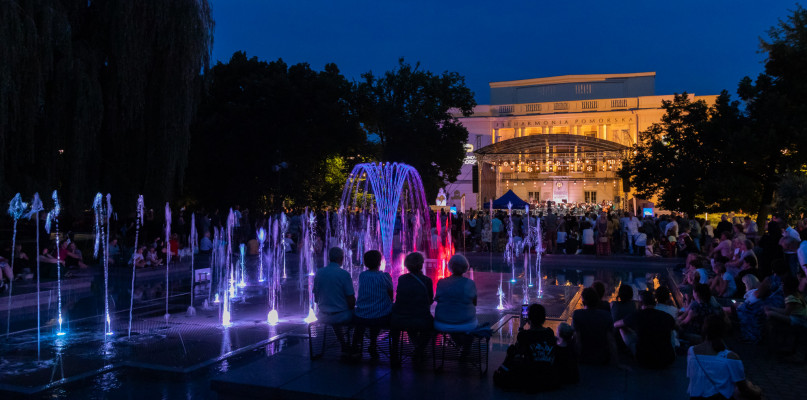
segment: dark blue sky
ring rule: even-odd
[[[656,71],[656,94],[668,94],[685,91],[697,94],[716,94],[724,88],[735,95],[737,82],[745,75],[754,76],[761,72],[763,56],[758,53],[760,38],[795,6],[795,1],[766,0],[634,1],[514,1],[378,0],[374,1],[326,0],[211,0],[216,24],[213,54],[214,60],[227,61],[237,49],[264,60],[282,59],[290,64],[304,62],[319,70],[328,62],[335,62],[347,79],[359,79],[361,73],[371,70],[377,74],[395,67],[399,56],[410,62],[420,61],[423,67],[434,72],[457,71],[465,76],[479,103],[489,102],[489,82],[572,74],[617,73]]]

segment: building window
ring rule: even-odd
[[[528,192],[528,198],[532,201],[536,202],[540,201],[540,192]]]
[[[596,203],[597,201],[597,192],[595,191],[585,191],[584,194],[585,203]]]
[[[576,94],[591,94],[592,92],[592,88],[591,84],[576,84],[575,87]]]
[[[595,125],[582,125],[580,129],[581,134],[588,137],[597,137],[597,131],[598,133],[597,126]]]

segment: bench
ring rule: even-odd
[[[432,357],[432,366],[435,372],[441,372],[447,363],[457,365],[458,367],[471,366],[479,372],[480,376],[484,376],[488,370],[490,336],[471,333],[463,334],[430,331],[426,333],[425,344],[423,350],[422,359]],[[338,325],[334,326],[317,322],[308,324],[309,354],[311,360],[316,360],[323,357],[328,353],[342,352],[343,348],[350,345],[356,326],[352,324]],[[410,337],[409,331],[393,331],[388,328],[381,328],[378,338],[378,350],[379,356],[387,359],[393,367],[398,367],[406,360],[415,360],[417,345]],[[369,337],[369,327],[363,336],[362,351],[363,357]],[[336,332],[343,336],[342,340],[338,338]]]
[[[337,352],[341,353],[350,348],[355,330],[357,326],[353,324],[336,325],[326,324],[316,321],[309,324],[307,328],[309,343],[309,356],[311,360],[316,360],[322,358],[326,353],[333,352]],[[377,341],[377,348],[379,356],[383,356],[392,362],[391,351],[391,334],[389,328],[376,328],[380,330]],[[364,356],[366,348],[370,338],[370,328],[367,327],[362,338],[362,355]]]
[[[486,336],[478,335],[473,333],[461,334],[441,332],[436,332],[434,340],[432,341],[433,355],[433,367],[436,373],[442,371],[446,362],[455,363],[459,368],[465,364],[476,368],[481,376],[486,376],[488,368],[490,340],[490,336]],[[457,343],[460,341],[465,341],[465,343]]]

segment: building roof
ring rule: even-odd
[[[656,72],[641,72],[637,73],[607,74],[563,75],[559,76],[519,80],[494,82],[489,82],[490,88],[497,88],[541,85],[567,83],[580,83],[605,81],[609,79],[619,79],[641,77],[655,77]]]
[[[580,135],[564,134],[539,134],[509,139],[483,147],[475,151],[478,156],[495,155],[502,155],[543,153],[546,146],[578,146],[580,153],[611,151],[623,151],[628,149],[628,147],[613,141]]]

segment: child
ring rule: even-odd
[[[558,340],[555,351],[555,367],[557,370],[557,374],[563,384],[574,384],[579,382],[579,373],[578,362],[574,342],[574,328],[565,322],[559,325],[557,329]]]
[[[635,244],[637,247],[637,255],[646,255],[647,235],[643,227],[639,227],[638,230],[639,233],[635,240]]]

